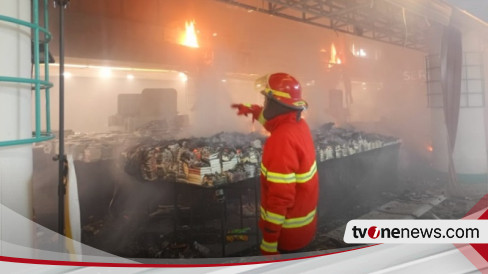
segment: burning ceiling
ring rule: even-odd
[[[186,21],[185,24],[185,32],[181,35],[180,42],[181,45],[193,48],[198,48],[199,46],[197,35],[197,33],[195,29],[195,21],[193,20],[191,21]]]

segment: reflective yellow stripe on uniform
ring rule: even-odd
[[[277,250],[278,242],[267,242],[263,239],[261,243],[261,244],[260,248],[265,251],[268,252],[277,252]]]
[[[284,228],[297,228],[305,226],[309,224],[313,221],[314,218],[316,213],[316,209],[314,209],[314,210],[307,214],[306,216],[302,217],[286,219],[285,220],[282,226]]]
[[[261,163],[261,172],[266,178],[267,171],[266,167],[262,164],[264,163]]]
[[[261,218],[264,220],[274,224],[281,225],[285,222],[285,216],[268,211],[266,211],[262,206],[261,208]]]
[[[297,228],[305,226],[311,223],[313,220],[316,214],[316,209],[313,210],[305,216],[301,217],[292,218],[286,219],[285,216],[268,211],[266,211],[262,206],[261,209],[261,218],[264,220],[274,224],[281,225],[285,228]]]
[[[314,176],[317,171],[317,167],[316,162],[315,160],[311,167],[309,171],[305,173],[300,174],[296,174],[296,179],[297,183],[303,183],[308,181]]]
[[[261,173],[265,176],[268,181],[276,183],[304,183],[308,181],[314,176],[317,171],[316,161],[315,160],[309,171],[304,173],[299,174],[293,173],[284,174],[284,173],[271,172],[267,170],[267,169],[262,162],[261,164]]]
[[[265,124],[267,120],[264,118],[263,112],[262,110],[258,118],[258,122],[263,125]]]
[[[290,173],[286,174],[273,172],[268,171],[266,167],[261,162],[261,173],[266,177],[268,181],[278,183],[294,183],[296,182],[295,173]]]

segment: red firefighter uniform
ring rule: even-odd
[[[265,122],[264,126],[271,134],[264,145],[261,168],[261,216],[259,224],[263,234],[263,239],[260,247],[263,254],[277,254],[278,250],[287,251],[293,251],[301,249],[310,243],[314,237],[316,231],[317,213],[318,189],[319,182],[317,170],[314,145],[309,128],[305,120],[301,119],[297,122],[297,112],[291,112],[286,114],[280,115]]]

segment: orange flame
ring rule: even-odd
[[[200,47],[199,46],[194,24],[196,23],[193,21],[186,21],[185,24],[185,33],[182,39],[181,40],[181,44],[188,47],[196,48]]]
[[[428,150],[426,151],[433,152],[433,147],[429,145],[429,147],[428,145],[426,149]]]
[[[334,64],[336,63],[337,53],[336,48],[334,44],[335,43],[332,43],[331,48],[331,54],[329,62],[330,64]]]
[[[332,43],[331,46],[331,50],[329,64],[329,68],[331,68],[334,64],[338,64],[339,65],[343,63],[343,60],[340,59],[341,55],[342,54],[338,53],[334,43]]]

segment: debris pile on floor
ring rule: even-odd
[[[195,138],[154,142],[143,142],[125,150],[122,154],[126,173],[146,181],[180,180],[185,182],[207,186],[217,186],[222,184],[236,182],[258,176],[263,144],[265,140],[265,136],[254,134],[230,133],[220,133],[208,138]],[[313,135],[316,148],[316,154],[318,162],[345,157],[359,153],[401,143],[398,138],[376,134],[367,133],[355,130],[335,127],[333,123],[328,123],[313,131]]]
[[[459,183],[458,188],[460,192],[449,195],[447,189],[448,182],[447,178],[438,172],[428,167],[428,165],[416,166],[412,169],[406,169],[402,171],[399,180],[398,188],[393,192],[384,192],[377,201],[372,201],[367,205],[363,205],[352,212],[346,212],[344,218],[339,218],[329,221],[319,229],[316,239],[306,250],[309,251],[315,251],[339,248],[345,248],[355,246],[344,243],[343,238],[346,223],[352,219],[462,219],[466,214],[482,197],[488,193],[488,189],[485,184],[467,184]]]

